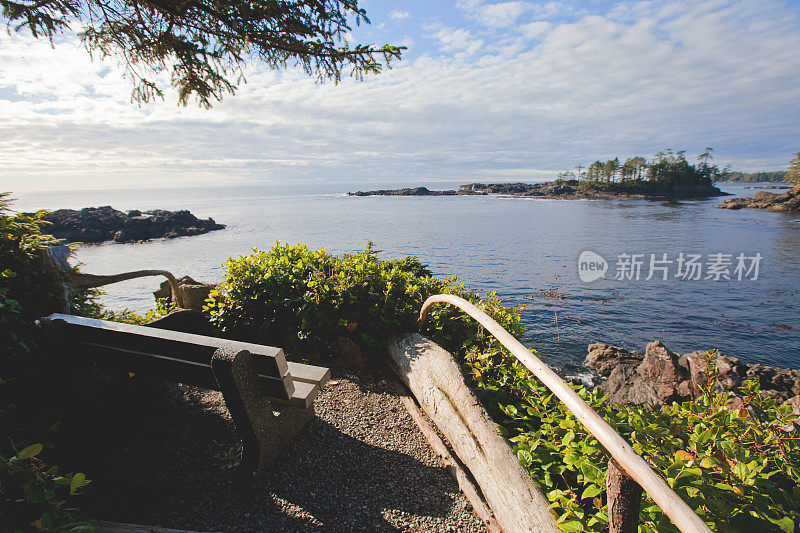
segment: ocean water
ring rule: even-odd
[[[744,361],[800,368],[800,216],[753,210],[730,211],[713,208],[721,199],[673,202],[630,200],[546,200],[505,198],[497,196],[415,197],[347,197],[344,192],[377,187],[354,184],[283,187],[262,186],[139,190],[73,191],[17,194],[17,211],[109,205],[119,209],[187,209],[200,218],[212,217],[228,228],[205,235],[144,243],[85,245],[76,254],[86,273],[109,274],[138,269],[163,269],[209,283],[222,279],[225,259],[246,254],[254,247],[266,250],[276,242],[303,243],[335,253],[359,251],[371,240],[387,259],[415,254],[438,275],[457,274],[470,287],[482,293],[494,291],[510,304],[524,304],[523,321],[529,330],[523,342],[537,349],[543,360],[569,374],[580,374],[588,343],[604,342],[642,351],[648,341],[659,339],[675,352],[715,348]],[[102,302],[113,309],[145,310],[153,305],[152,293],[163,279],[147,278],[108,286]],[[587,284],[579,275],[578,257],[590,250],[609,262],[605,277]],[[678,255],[699,254],[703,270],[699,280],[676,278]],[[714,254],[726,254],[717,263],[732,279],[705,279]],[[760,254],[757,280],[753,269],[739,281],[735,268],[742,253],[747,267]],[[627,268],[623,254],[636,254],[642,262],[639,278]],[[740,184],[725,184],[720,188],[739,196],[757,192]],[[657,263],[649,281],[651,255],[658,259],[673,263]],[[450,185],[428,184],[429,188],[446,188]],[[615,280],[619,268],[625,277]]]

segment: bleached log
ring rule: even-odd
[[[386,346],[396,373],[412,392],[422,408],[443,434],[458,457],[476,481],[500,528],[507,532],[556,532],[555,517],[548,508],[548,503],[529,476],[504,438],[497,433],[497,427],[467,385],[457,364],[450,353],[431,341],[416,333],[391,338]]]

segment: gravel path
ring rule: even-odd
[[[79,505],[85,513],[97,519],[208,531],[485,531],[451,476],[447,473],[392,390],[392,384],[373,373],[333,367],[333,377],[316,402],[317,417],[311,421],[262,479],[246,487],[235,482],[229,465],[235,456],[237,440],[220,393],[139,378],[105,383],[100,391],[83,392],[88,405],[70,425],[83,434],[80,450],[72,450],[70,459],[93,481]]]

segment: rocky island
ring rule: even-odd
[[[348,192],[348,196],[442,196],[498,194],[507,197],[556,199],[694,199],[728,195],[715,186],[708,184],[689,186],[663,186],[659,184],[643,182],[634,186],[618,183],[603,184],[603,186],[589,186],[577,180],[562,180],[558,180],[536,183],[515,182],[511,183],[473,183],[460,186],[458,190],[430,190],[425,187],[404,188],[398,189]]]
[[[185,210],[176,211],[156,210],[142,212],[135,209],[124,213],[109,206],[85,208],[80,210],[62,209],[50,212],[42,218],[51,224],[47,230],[56,237],[72,242],[97,243],[106,241],[123,242],[144,241],[157,238],[169,238],[198,235],[225,228],[225,225],[216,223],[212,218],[202,220]]]
[[[351,192],[349,196],[443,196],[497,194],[510,197],[561,199],[643,199],[665,200],[698,199],[728,195],[713,185],[730,174],[711,163],[711,149],[707,148],[698,158],[698,163],[690,163],[686,160],[684,151],[674,152],[670,149],[657,153],[649,161],[642,156],[630,157],[623,161],[618,157],[605,161],[596,161],[587,166],[580,165],[573,171],[560,172],[555,180],[538,183],[473,183],[460,186],[458,190],[431,191],[425,187]]]

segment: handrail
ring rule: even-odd
[[[675,492],[671,490],[660,476],[654,472],[643,458],[571,388],[552,370],[486,313],[464,299],[454,295],[441,294],[429,297],[422,306],[418,323],[421,331],[425,323],[430,307],[436,303],[446,303],[458,307],[481,324],[488,331],[561,400],[631,478],[639,484],[683,533],[710,533],[710,529],[706,524]]]

